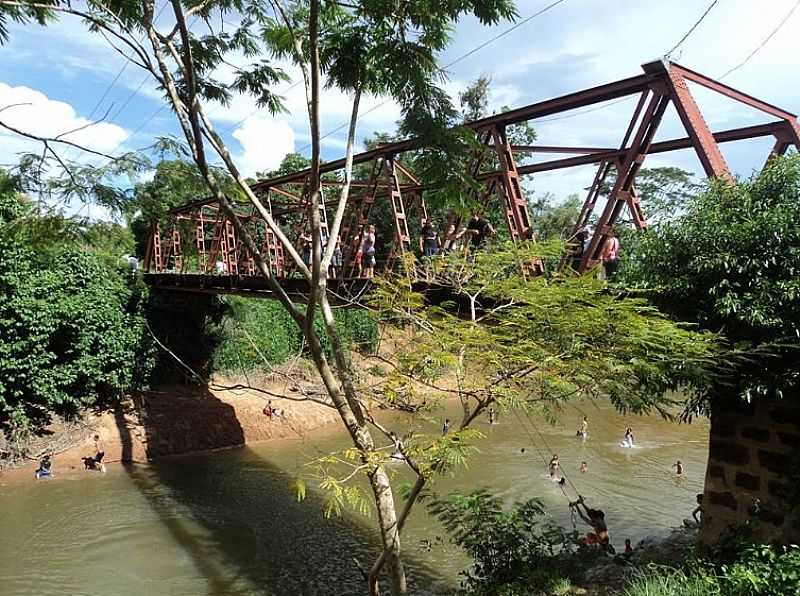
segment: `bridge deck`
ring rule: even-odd
[[[149,286],[160,290],[235,295],[258,298],[277,298],[262,276],[194,274],[190,273],[144,273],[144,279]],[[365,278],[344,278],[342,279],[329,279],[327,283],[329,301],[336,306],[357,308],[363,306],[363,301],[372,286],[372,282]],[[412,284],[413,290],[424,293],[428,302],[438,304],[447,300],[462,302],[448,288],[421,280]],[[306,302],[310,286],[308,281],[299,277],[279,279],[281,286],[292,300],[298,303]]]

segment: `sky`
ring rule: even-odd
[[[708,0],[615,0],[566,0],[448,68],[445,87],[453,97],[481,74],[492,78],[490,108],[496,112],[503,106],[517,107],[642,73],[641,64],[663,57],[688,32],[712,1]],[[11,25],[9,42],[0,48],[0,110],[12,104],[28,104],[0,111],[0,120],[32,133],[52,136],[83,127],[105,116],[104,120],[66,137],[103,153],[116,154],[149,146],[157,136],[180,134],[176,122],[147,75],[110,49],[103,39],[69,16],[45,29],[35,25]],[[303,85],[296,84],[299,74],[287,66],[292,81],[279,87],[289,112],[274,117],[256,107],[251,97],[237,96],[229,107],[211,105],[208,111],[246,174],[275,168],[287,152],[310,153]],[[799,0],[718,0],[705,18],[670,58],[678,63],[715,78],[744,61],[769,35]],[[800,109],[800,12],[798,8],[775,35],[742,66],[722,79],[725,83],[796,114]],[[620,142],[636,100],[636,96],[600,109],[581,110],[532,122],[542,145],[616,146]],[[710,91],[691,87],[712,131],[770,121],[770,117]],[[322,134],[342,128],[323,139],[323,159],[342,157],[351,98],[330,90],[322,97]],[[538,194],[551,193],[558,201],[590,185],[595,168],[588,166],[535,175],[527,186]],[[449,64],[510,27],[510,22],[487,28],[468,17],[457,24],[450,47],[441,56],[441,64]],[[363,98],[356,137],[361,141],[376,131],[393,131],[400,114],[396,105],[382,97]],[[767,138],[722,145],[722,151],[733,172],[744,177],[761,167],[773,142]],[[19,152],[37,150],[37,144],[0,130],[0,165],[16,163]],[[700,163],[690,150],[648,157],[645,167],[675,165],[701,175]],[[671,106],[655,140],[686,136]],[[552,0],[517,0],[521,20],[552,4]],[[86,160],[97,159],[69,149],[67,157]],[[195,20],[192,30],[202,34],[203,23]],[[223,81],[230,79],[232,70],[217,73]]]

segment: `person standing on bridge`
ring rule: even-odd
[[[376,264],[375,255],[376,234],[375,233],[375,225],[370,225],[364,235],[361,248],[364,272],[364,277],[371,278],[374,276],[374,268]]]
[[[341,241],[337,238],[334,250],[332,257],[330,271],[330,276],[334,279],[341,275],[343,270],[343,254],[341,246]]]
[[[310,235],[302,233],[299,238],[301,245],[301,257],[304,263],[307,267],[311,267],[312,263],[312,239]]]
[[[475,250],[484,246],[488,236],[495,236],[496,232],[488,220],[485,219],[480,211],[474,211],[470,221],[467,226],[466,232],[471,236],[471,249]]]
[[[614,278],[618,269],[619,261],[620,241],[612,228],[608,233],[603,249],[602,256],[601,255],[606,280],[610,280]]]
[[[429,219],[423,219],[421,228],[419,244],[423,257],[432,257],[438,253],[440,246],[440,242],[439,235]]]

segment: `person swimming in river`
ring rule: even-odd
[[[586,461],[583,461],[580,466],[580,473],[587,473],[588,471],[588,465]]]
[[[45,455],[39,463],[39,468],[35,471],[35,475],[36,479],[47,477],[52,477],[52,464],[50,454]]]
[[[551,479],[555,479],[560,467],[559,458],[558,454],[554,454],[549,464],[549,471]]]
[[[677,460],[675,464],[673,464],[672,468],[674,468],[677,476],[682,476],[684,470],[683,465],[680,460]]]
[[[585,440],[588,436],[588,420],[586,416],[584,416],[577,431],[576,436],[581,438]]]
[[[579,496],[578,500],[570,503],[570,508],[575,510],[584,522],[588,524],[594,531],[588,532],[581,542],[587,546],[593,546],[598,545],[605,550],[613,554],[614,550],[610,543],[610,539],[607,526],[605,520],[605,515],[602,510],[589,508],[585,505],[583,497]],[[583,511],[580,507],[583,506]]]
[[[627,427],[625,433],[624,438],[622,444],[623,447],[632,448],[634,445],[634,438],[631,427]]]
[[[488,422],[491,426],[492,425],[496,424],[496,413],[493,407],[490,407],[488,411]]]

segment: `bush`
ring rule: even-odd
[[[474,561],[472,567],[464,573],[463,587],[468,594],[476,596],[502,594],[507,596],[563,593],[570,585],[570,580],[577,579],[584,564],[585,554],[577,555],[578,544],[576,532],[569,532],[544,518],[545,512],[538,498],[515,504],[510,510],[504,511],[503,500],[480,489],[467,496],[453,495],[445,499],[434,499],[428,509],[439,519],[453,542],[464,548]]]
[[[230,311],[216,330],[220,336],[220,342],[213,355],[213,369],[226,372],[245,372],[269,365],[280,364],[298,352],[302,344],[302,333],[294,321],[279,302],[271,300],[230,297],[226,299]],[[377,344],[378,334],[377,324],[367,311],[360,310],[341,309],[334,312],[342,342],[347,346],[364,351],[374,350]],[[315,323],[320,339],[328,357],[332,356],[329,343],[321,318],[317,316]]]
[[[0,243],[0,424],[15,427],[47,423],[52,413],[70,416],[101,401],[117,399],[123,392],[139,387],[146,382],[152,363],[152,348],[145,331],[139,299],[122,271],[110,266],[99,256],[78,248],[63,248],[41,253],[30,247]]]
[[[649,571],[637,573],[624,592],[624,596],[708,596],[720,594],[719,586],[715,577],[698,570],[694,573],[688,573],[682,570],[667,568],[654,568]]]
[[[731,596],[795,596],[800,593],[800,548],[796,546],[778,548],[765,545],[750,545],[738,553],[736,562],[722,563],[712,560],[690,560],[683,569],[657,567],[635,576],[625,592],[625,596],[701,596],[708,595]]]
[[[228,297],[226,301],[230,310],[222,322],[220,330],[221,340],[213,355],[213,369],[228,372],[248,371],[268,365],[280,364],[298,352],[301,344],[301,334],[296,324],[280,303],[271,300]]]

